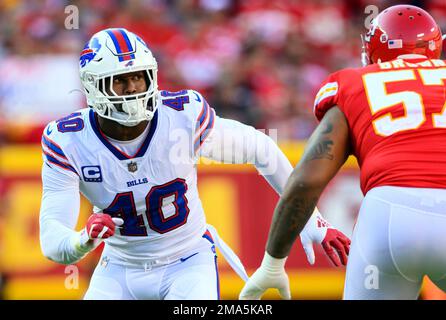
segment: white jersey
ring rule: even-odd
[[[291,165],[271,139],[253,128],[232,120],[219,118],[201,95],[193,90],[183,90],[175,93],[163,91],[158,95],[158,107],[145,138],[135,154],[127,154],[117,147],[101,132],[97,120],[97,114],[90,108],[83,109],[57,121],[50,122],[45,129],[42,137],[43,157],[43,194],[40,221],[42,250],[47,257],[58,262],[71,263],[83,257],[76,254],[72,244],[79,208],[79,191],[92,203],[95,212],[101,212],[124,219],[124,225],[116,230],[115,235],[105,240],[107,252],[124,264],[156,259],[173,259],[189,251],[200,242],[206,231],[206,220],[198,192],[196,164],[200,154],[216,160],[227,160],[221,151],[229,133],[233,137],[232,153],[236,153],[236,157],[230,156],[230,163],[254,163],[277,192],[281,192],[292,169]],[[272,171],[270,164],[272,159],[275,163]]]

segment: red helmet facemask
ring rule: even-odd
[[[407,5],[397,5],[388,8],[381,12],[377,17],[373,19],[369,31],[362,37],[363,45],[362,62],[364,66],[369,64],[388,61],[396,59],[398,56],[406,54],[416,54],[425,56],[430,59],[437,59],[440,57],[442,48],[442,34],[440,29],[434,19],[424,10],[415,6]]]

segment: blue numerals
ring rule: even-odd
[[[137,214],[133,193],[134,192],[126,192],[124,193],[120,193],[116,195],[112,203],[108,208],[103,210],[103,212],[108,214],[113,217],[117,217],[123,219],[124,223],[121,230],[121,235],[130,236],[147,236],[147,231],[144,225],[144,221],[142,216]]]
[[[189,211],[187,198],[184,196],[187,190],[187,186],[184,179],[177,179],[164,185],[153,187],[146,198],[146,205],[148,209],[148,220],[151,229],[159,233],[164,233],[173,230],[186,223]],[[174,206],[174,213],[166,217],[162,207],[166,206],[166,202]]]
[[[162,185],[154,187],[153,186],[145,198],[146,208],[145,215],[147,219],[150,229],[162,234],[175,229],[185,224],[189,213],[188,202],[186,197],[187,185],[184,179],[179,178]],[[120,232],[124,236],[147,236],[147,230],[144,222],[143,215],[137,213],[133,192],[126,192],[117,194],[111,205],[102,211],[114,217],[118,217],[123,219],[124,223]]]
[[[66,117],[60,119],[56,121],[58,131],[63,133],[68,132],[76,132],[81,130],[84,128],[84,124],[83,119],[79,117],[82,114],[79,112],[75,113],[73,113]]]
[[[163,105],[174,109],[178,111],[180,111],[184,110],[184,104],[189,103],[189,97],[187,94],[187,90],[180,90],[182,91],[173,92],[165,91],[161,91],[161,96],[164,97],[169,97],[169,99],[163,99],[162,101]]]

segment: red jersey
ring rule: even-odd
[[[357,158],[361,171],[361,190],[365,194],[372,188],[380,186],[395,186],[429,188],[446,188],[446,62],[442,60],[400,59],[356,69],[345,69],[330,75],[322,85],[315,99],[314,110],[316,116],[320,121],[328,109],[337,105],[344,114],[348,122],[350,141],[352,152]]]

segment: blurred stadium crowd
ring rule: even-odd
[[[380,10],[401,1],[386,1],[352,0],[348,1],[314,0],[301,1],[295,0],[143,0],[136,1],[124,0],[69,1],[58,0],[2,0],[0,4],[0,57],[22,57],[71,54],[75,58],[89,37],[95,32],[105,27],[124,27],[141,35],[152,49],[159,64],[159,83],[161,88],[173,91],[184,88],[191,88],[202,92],[221,116],[236,119],[259,128],[278,128],[278,139],[283,140],[307,138],[316,124],[312,114],[313,97],[320,83],[328,74],[340,68],[360,66],[360,33],[364,33],[367,14],[363,10],[369,5],[376,5]],[[39,140],[44,123],[30,121],[23,127],[6,130],[12,126],[11,119],[3,118],[0,122],[3,138],[7,142],[30,142]],[[442,0],[425,1],[404,1],[428,9],[442,25],[442,29],[446,31],[446,2]],[[79,30],[66,30],[65,25],[67,14],[63,11],[67,5],[75,5],[79,10]],[[5,114],[15,106],[7,106],[9,99],[4,99],[12,85],[2,85],[0,78],[0,113]],[[50,110],[45,110],[48,119],[52,119]],[[22,78],[27,78],[27,71],[23,70]],[[64,81],[64,75],[57,75],[60,81]],[[41,79],[44,83],[46,75],[41,74]],[[73,111],[82,105],[73,105]]]
[[[359,35],[365,32],[365,22],[371,13],[365,13],[366,6],[375,5],[381,10],[397,3],[413,4],[428,10],[440,24],[441,29],[446,33],[446,0],[409,1],[359,0],[84,0],[73,1],[58,0],[0,0],[0,157],[3,146],[40,142],[42,129],[48,122],[86,105],[85,101],[76,89],[81,89],[77,70],[79,53],[93,33],[107,27],[124,27],[142,36],[154,53],[159,65],[159,88],[173,91],[188,88],[200,91],[221,116],[238,120],[261,129],[278,129],[278,140],[298,140],[307,138],[317,124],[312,112],[314,96],[320,84],[328,74],[344,67],[359,67],[361,44]],[[0,176],[0,231],[8,218],[22,228],[21,221],[12,219],[18,216],[29,224],[23,232],[37,238],[36,212],[40,199],[39,157],[29,162],[38,163],[31,180],[27,175],[30,171],[22,171],[22,165],[28,161],[29,152],[18,161],[12,155],[8,164],[18,168],[6,184]],[[67,15],[65,8],[74,4],[79,11],[79,29],[66,29]],[[25,181],[28,199],[22,195],[22,189],[12,192],[7,189],[14,184],[15,175],[25,175],[24,181],[17,179],[17,184]],[[2,299],[2,267],[7,245],[0,240],[0,299]],[[21,215],[10,209],[17,199],[24,202]],[[336,198],[338,204],[342,202],[341,191]],[[344,192],[349,198],[349,206],[352,192]]]

